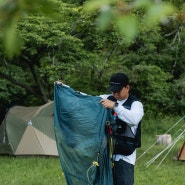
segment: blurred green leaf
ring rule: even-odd
[[[129,16],[123,16],[117,19],[117,25],[119,30],[121,34],[122,35],[128,39],[130,41],[132,41],[135,37],[137,35],[138,29],[137,30],[138,26],[138,21],[136,17],[132,15],[127,15]]]
[[[106,10],[101,12],[101,13],[97,19],[97,21],[96,19],[97,24],[101,30],[105,30],[108,26],[113,21],[114,17],[113,10],[111,8],[107,8]]]
[[[142,8],[150,6],[152,3],[152,1],[150,0],[137,0],[133,2],[134,9],[135,8]]]
[[[116,2],[116,0],[91,0],[87,2],[84,4],[84,9],[87,11],[94,11],[104,7],[105,6]]]
[[[20,52],[21,44],[21,42],[22,44],[21,39],[19,35],[16,31],[16,28],[14,24],[11,28],[12,29],[8,29],[7,31],[4,39],[6,52],[9,58],[13,57],[13,55],[21,53]]]
[[[56,16],[55,12],[57,7],[57,3],[50,0],[31,0],[33,1],[27,0],[21,0],[19,4],[22,10],[26,13],[34,13],[43,14],[47,16],[51,16],[52,17],[53,15]]]
[[[57,1],[45,0],[31,0],[33,1],[27,0],[18,0],[20,1],[14,0],[7,0],[3,1],[1,0],[0,3],[0,22],[1,30],[3,31],[4,39],[4,46],[6,50],[6,52],[10,58],[15,54],[17,54],[20,52],[22,40],[21,39],[18,32],[16,31],[16,27],[18,23],[19,20],[31,14],[35,14],[44,15],[50,18],[53,18],[58,19],[60,15],[57,11],[58,4],[62,2]]]
[[[15,54],[19,54],[21,46],[21,39],[19,35],[17,30],[17,26],[18,16],[15,15],[12,19],[8,19],[7,22],[7,24],[5,28],[4,29],[4,44],[6,52],[9,58],[10,58]]]
[[[155,4],[149,7],[146,13],[147,21],[148,24],[152,25],[154,22],[154,24],[161,21],[166,17],[174,12],[175,12],[175,8],[171,5],[166,3],[157,3],[159,4]]]
[[[4,2],[4,0],[0,0],[0,7]]]

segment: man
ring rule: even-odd
[[[123,73],[117,73],[113,75],[112,75],[110,79],[110,84],[109,89],[112,93],[112,97],[110,99],[110,95],[100,95],[103,99],[99,102],[106,108],[114,109],[112,110],[117,114],[118,120],[121,120],[123,126],[125,124],[127,128],[131,130],[131,132],[135,135],[139,124],[144,114],[143,106],[141,102],[129,93],[130,88],[129,83],[129,81],[127,75]],[[117,152],[113,155],[114,165],[113,167],[114,185],[133,185],[134,183],[134,167],[136,159],[136,149],[130,154],[126,154],[126,155],[119,153],[120,148],[118,148],[118,152]],[[132,99],[134,100],[131,103],[130,108],[125,108],[123,104],[129,99],[133,98]]]

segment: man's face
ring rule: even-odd
[[[116,93],[112,92],[112,93],[115,99],[116,98],[118,100],[122,100],[127,99],[129,95],[129,91],[130,87],[128,84],[127,86],[122,88],[120,92]]]

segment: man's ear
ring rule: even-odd
[[[130,85],[127,85],[126,87],[128,90],[129,92],[130,88]]]

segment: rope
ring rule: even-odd
[[[182,136],[175,142],[174,143],[172,146],[163,158],[156,168],[157,170],[159,167],[166,158],[167,156],[171,151],[175,145],[179,140],[181,137],[182,139]]]
[[[112,159],[113,153],[113,149],[114,151],[113,147],[114,149],[113,144],[113,138],[111,136],[109,140],[110,150],[110,155]]]
[[[93,185],[90,180],[89,175],[90,170],[94,167],[98,168],[97,167],[99,166],[99,162],[98,162],[100,157],[101,157],[104,151],[107,146],[107,139],[105,136],[102,140],[100,147],[100,149],[97,155],[97,157],[96,161],[93,161],[91,166],[87,169],[87,173],[86,171],[88,181],[90,185]]]
[[[111,126],[112,123],[109,121],[107,121],[106,124],[107,138],[109,146],[109,153],[110,157],[112,160],[112,167],[114,164],[113,159],[114,147],[113,132],[113,128]]]
[[[91,168],[100,166],[99,165],[98,161],[97,163],[98,160],[97,161],[93,161],[91,166],[87,169],[87,178],[90,185],[93,185],[93,183],[91,183],[89,176],[89,170],[90,172]],[[98,157],[96,158],[98,159]]]
[[[155,141],[151,146],[140,155],[137,159],[137,161],[142,157],[152,148],[154,148],[152,147],[156,145],[158,141]],[[180,123],[185,117],[184,115],[183,117],[178,120],[172,127],[165,132],[165,134],[169,133],[172,129]]]
[[[179,140],[181,139],[185,132],[185,129],[174,141],[165,148],[159,153],[146,163],[147,166],[145,167],[148,167],[159,157],[167,150],[170,148],[170,149],[165,156],[161,161],[157,167],[158,168],[162,163],[172,149]]]

